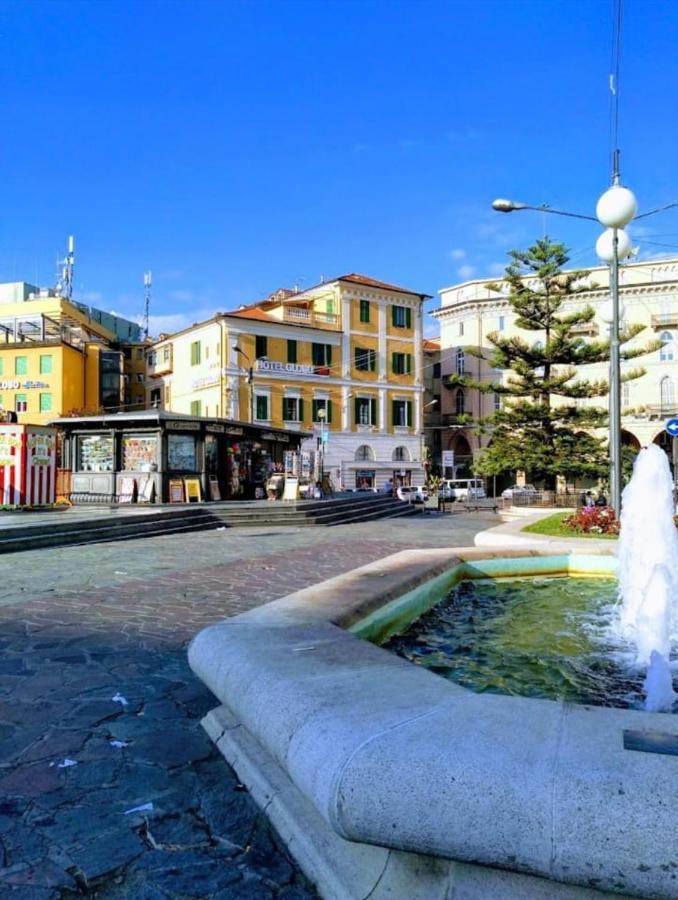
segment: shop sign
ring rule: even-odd
[[[256,361],[257,371],[262,372],[278,373],[282,374],[303,376],[322,375],[328,376],[330,372],[329,368],[304,364],[276,362],[261,358]]]
[[[285,434],[277,434],[268,432],[264,432],[260,435],[262,440],[271,440],[280,442],[285,443],[289,443],[289,436]]]
[[[196,390],[217,385],[219,384],[220,378],[220,374],[213,374],[193,380],[192,383],[192,389]]]
[[[206,431],[212,433],[225,433],[225,426],[222,424],[214,424],[206,426]]]
[[[200,423],[196,422],[180,421],[169,421],[164,424],[167,430],[200,431]]]
[[[15,379],[10,379],[8,380],[0,380],[0,390],[36,389],[45,389],[51,387],[48,383],[41,381],[27,380],[23,382]]]
[[[227,433],[232,436],[243,436],[244,432],[242,428],[238,427],[227,427]]]

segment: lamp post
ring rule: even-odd
[[[611,301],[610,330],[609,426],[609,475],[611,504],[619,516],[621,507],[621,388],[619,326],[619,261],[631,253],[631,243],[623,228],[636,214],[637,206],[634,194],[619,184],[618,152],[614,154],[613,184],[599,199],[596,209],[596,217],[554,209],[545,204],[534,206],[505,199],[498,199],[493,202],[493,210],[506,213],[526,209],[597,222],[605,225],[607,230],[596,241],[596,251],[599,257],[610,266],[610,297]]]
[[[317,415],[320,423],[319,454],[319,472],[321,487],[324,480],[324,449],[326,437],[325,430],[324,430],[326,415],[326,408],[318,408]]]
[[[247,383],[249,387],[249,422],[254,424],[254,404],[253,381],[253,369],[250,358],[248,356],[239,346],[233,345],[232,349],[244,358],[248,365],[247,374]]]

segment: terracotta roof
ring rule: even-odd
[[[250,319],[254,319],[271,322],[278,322],[279,320],[267,313],[257,306],[250,306],[238,311],[228,312],[225,315],[245,318]]]
[[[420,292],[407,289],[388,283],[380,281],[358,273],[351,273],[349,274],[340,276],[333,280],[342,281],[347,281],[353,283],[361,284],[370,287],[410,294],[422,297],[427,297],[431,296]]]
[[[440,351],[440,341],[436,339],[424,339],[422,343],[424,351]]]

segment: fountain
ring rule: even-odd
[[[673,482],[666,454],[655,444],[641,450],[636,460],[631,480],[623,491],[619,548],[619,595],[620,603],[618,627],[623,636],[634,643],[637,651],[636,664],[648,666],[645,709],[652,711],[670,711],[676,698],[673,691],[669,659],[671,641],[678,637],[678,536],[674,520]]]

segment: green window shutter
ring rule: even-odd
[[[295,364],[297,363],[297,341],[288,339],[287,342],[287,362]]]
[[[190,406],[190,414],[194,416],[201,416],[201,400],[191,401]]]
[[[392,371],[395,375],[397,372],[397,353],[393,352],[392,355]]]
[[[283,421],[288,421],[288,407],[289,409],[287,398],[282,398],[282,417]]]
[[[39,398],[39,412],[52,412],[52,393],[40,393]]]
[[[268,420],[268,397],[259,394],[256,398],[256,415],[257,419],[262,420]]]
[[[317,366],[321,364],[319,360],[319,346],[315,341],[312,345],[312,365]]]
[[[370,398],[371,425],[377,425],[377,402],[375,398]]]
[[[312,421],[314,422],[318,421],[318,402],[316,399],[312,399]]]
[[[407,401],[407,425],[411,428],[413,423],[412,420],[412,401]]]
[[[396,327],[397,321],[397,309],[396,305],[391,307],[392,314],[391,319],[392,317],[392,326]]]
[[[332,346],[330,345],[326,345],[326,362],[327,366],[331,366],[332,364]]]
[[[407,355],[406,353],[406,374],[411,374],[412,368],[412,355],[408,353]]]
[[[258,335],[255,338],[255,355],[257,359],[263,357],[267,356],[267,337]]]
[[[304,403],[303,399],[300,398],[298,401],[298,413],[299,411],[298,420],[303,423],[304,417]]]
[[[328,399],[326,402],[326,421],[328,424],[332,422],[332,401]]]
[[[23,356],[16,356],[15,359],[15,375],[28,375],[28,362],[27,357]]]
[[[360,423],[359,413],[360,409],[360,399],[355,397],[354,402],[354,409],[355,425]]]
[[[365,300],[360,300],[360,322],[369,323],[370,319],[370,306],[369,301]]]
[[[48,355],[40,355],[40,374],[52,374],[52,354]]]
[[[396,424],[397,418],[397,401],[392,400],[391,405],[391,423],[393,427]]]
[[[412,326],[412,311],[410,307],[405,307],[405,316],[406,328],[410,329]]]
[[[370,371],[375,371],[376,367],[376,351],[370,349],[369,354],[369,367]]]

